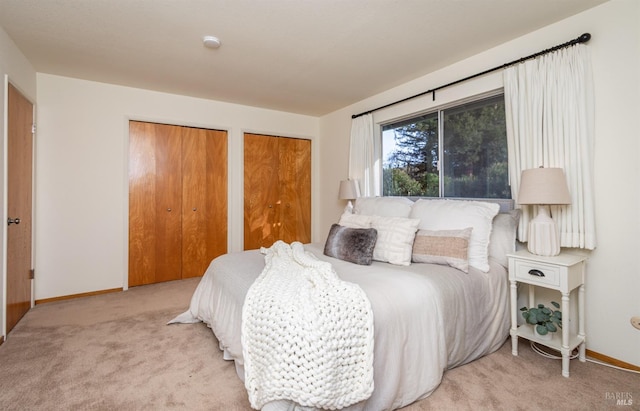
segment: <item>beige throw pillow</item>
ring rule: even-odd
[[[461,230],[428,230],[424,229],[418,230],[414,241],[412,258],[413,262],[424,263],[430,263],[444,265],[448,265],[467,273],[469,265],[468,256],[469,240],[473,229],[469,227]]]

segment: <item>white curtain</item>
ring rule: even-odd
[[[564,169],[571,197],[571,205],[551,207],[552,215],[559,228],[561,246],[594,249],[596,245],[593,181],[593,88],[589,53],[586,45],[575,45],[507,68],[504,72],[505,103],[509,162],[509,174],[512,196],[517,201],[521,172],[525,169],[540,167],[559,167]],[[524,205],[517,238],[523,241],[527,238],[528,224],[534,212]]]
[[[349,179],[358,181],[360,187],[361,195],[365,197],[379,196],[381,191],[380,168],[380,148],[381,142],[375,137],[374,133],[373,114],[367,114],[354,118],[352,122],[350,146],[349,171]]]

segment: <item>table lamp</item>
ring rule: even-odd
[[[360,193],[359,186],[356,180],[343,180],[340,182],[339,193],[339,199],[344,200],[349,200],[348,203],[347,208],[350,209],[353,207],[351,201],[359,197],[360,197]]]
[[[541,168],[522,170],[519,192],[517,202],[522,205],[538,205],[538,214],[529,222],[528,245],[528,250],[533,254],[544,256],[554,256],[560,254],[560,240],[557,225],[550,215],[549,205],[563,205],[570,204],[571,200],[564,172],[561,168]]]

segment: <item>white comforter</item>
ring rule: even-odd
[[[390,410],[405,406],[432,393],[440,383],[444,370],[466,363],[496,350],[504,343],[509,331],[508,285],[506,268],[491,261],[491,270],[485,274],[471,267],[468,274],[447,266],[415,263],[407,267],[375,262],[370,266],[360,266],[323,255],[323,244],[309,244],[304,247],[321,260],[329,261],[341,279],[358,284],[365,291],[374,313],[374,391],[370,398],[345,409],[352,410]],[[248,289],[264,268],[264,256],[257,250],[225,254],[212,261],[192,298],[189,310],[171,322],[205,322],[213,331],[226,358],[235,361],[239,377],[244,380],[241,335],[242,306]],[[275,401],[263,409],[283,409],[292,404]]]

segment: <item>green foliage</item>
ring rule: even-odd
[[[558,328],[562,329],[562,312],[558,310],[560,306],[557,302],[553,301],[550,303],[557,309],[555,310],[544,305],[545,304],[540,304],[535,308],[522,307],[519,311],[522,311],[522,315],[526,322],[535,326],[537,331],[541,335],[545,335],[550,332],[556,332]]]
[[[397,169],[383,170],[384,188],[384,196],[391,196],[398,195],[407,196],[423,196],[424,192],[423,188],[419,182],[411,178],[404,170],[395,168]]]

